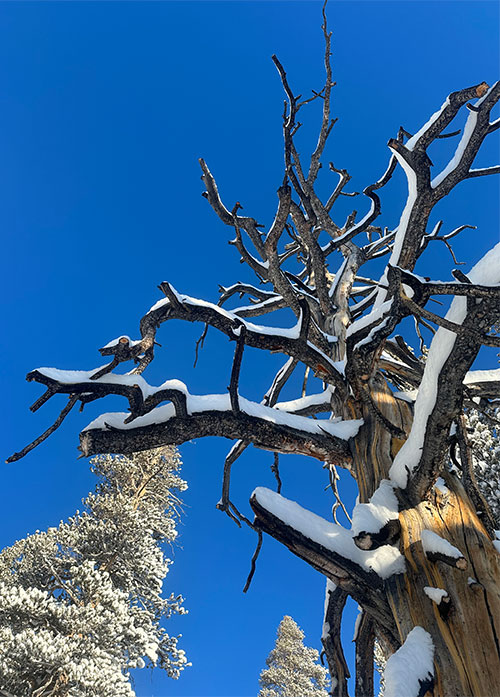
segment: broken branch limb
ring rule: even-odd
[[[326,606],[324,620],[324,629],[322,639],[323,650],[326,657],[331,676],[335,678],[337,682],[332,691],[333,697],[349,697],[347,680],[350,676],[350,674],[342,647],[340,634],[341,628],[343,610],[349,594],[331,582],[327,582],[327,591]]]
[[[56,430],[57,430],[78,400],[78,396],[76,395],[70,394],[68,403],[67,404],[60,413],[55,422],[43,433],[20,451],[10,456],[6,461],[7,464],[17,461],[22,458],[46,439]]]
[[[244,324],[243,324],[238,328],[239,330],[234,357],[229,388],[228,389],[230,396],[231,407],[235,413],[239,413],[240,409],[239,404],[238,385],[242,359],[245,342],[246,328]]]
[[[375,640],[374,623],[372,618],[367,613],[363,611],[355,640],[356,652],[355,665],[356,663],[355,692],[356,697],[373,697],[374,693],[374,644]]]

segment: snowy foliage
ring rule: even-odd
[[[165,557],[160,545],[175,540],[179,501],[175,493],[186,489],[187,485],[178,475],[180,460],[174,448],[170,447],[124,457],[113,455],[99,456],[92,461],[93,470],[100,480],[95,493],[84,499],[84,510],[58,526],[29,536],[0,552],[0,687],[20,697],[134,697],[128,670],[149,664],[163,667],[174,679],[187,664],[184,652],[177,648],[177,638],[168,635],[159,622],[175,613],[184,613],[182,596],[162,598],[162,585],[171,561]]]
[[[291,617],[285,615],[278,628],[278,636],[274,648],[266,660],[267,668],[262,671],[260,678],[261,689],[257,697],[327,697],[328,677],[328,671],[318,663],[319,654],[317,650],[304,646],[303,642],[304,634]]]
[[[387,661],[386,656],[379,641],[376,638],[374,646],[374,666],[379,676],[379,690],[378,697],[384,697],[385,687],[384,673]]]
[[[468,433],[473,455],[474,470],[479,488],[489,505],[498,527],[500,527],[500,444],[499,440],[500,430],[498,424],[500,417],[500,407],[491,411],[491,418],[476,410],[472,409],[467,412]]]

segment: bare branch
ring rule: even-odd
[[[221,295],[217,304],[221,306],[234,295],[238,294],[240,298],[245,294],[246,294],[255,298],[261,302],[279,298],[279,297],[275,292],[262,290],[246,283],[236,282],[238,283],[234,284],[227,288],[221,285],[219,287],[219,291]]]
[[[436,382],[436,394],[433,407],[420,418],[426,418],[425,433],[419,460],[413,472],[408,485],[410,496],[423,500],[441,470],[448,444],[448,435],[452,421],[456,419],[462,404],[464,378],[477,354],[483,340],[482,332],[494,322],[499,315],[500,309],[498,302],[486,299],[468,301],[467,306],[467,314],[462,324],[465,331],[457,333],[455,340],[442,365],[438,375],[433,374],[434,367],[427,362],[425,367],[423,381],[428,373],[428,379]],[[406,444],[398,454],[397,458],[403,458]],[[442,341],[442,337],[437,335],[433,341]]]
[[[274,452],[274,458],[273,463],[271,466],[271,470],[275,477],[277,484],[277,494],[281,493],[282,483],[280,476],[279,469],[279,454]]]
[[[467,178],[473,178],[483,176],[500,173],[500,165],[496,165],[498,166],[493,166],[485,168],[475,169],[471,169],[468,173]]]
[[[276,375],[271,386],[264,396],[263,403],[267,406],[273,407],[276,403],[282,389],[290,377],[299,361],[293,358],[289,358]]]
[[[334,84],[332,80],[332,71],[330,58],[331,54],[331,32],[328,32],[327,21],[325,8],[324,6],[322,11],[323,17],[322,29],[324,38],[325,46],[324,62],[326,75],[325,85],[323,89],[324,94],[322,122],[316,147],[311,157],[309,172],[307,177],[308,183],[312,186],[316,179],[321,165],[320,161],[329,136],[335,121],[330,119],[330,107],[331,91]]]
[[[373,674],[374,666],[374,646],[375,636],[373,619],[365,612],[363,612],[359,625],[355,641],[356,647],[356,657],[355,661],[356,667],[355,694],[364,697],[373,697],[374,693],[374,678]]]
[[[243,589],[243,593],[246,593],[250,587],[256,568],[256,563],[262,546],[263,538],[262,532],[257,529],[258,539],[257,545],[251,560],[251,569],[248,576],[247,580]]]
[[[73,407],[76,403],[78,399],[77,395],[70,394],[68,403],[63,409],[56,420],[46,431],[20,451],[10,456],[6,461],[7,464],[17,461],[26,455],[50,436],[62,423]]]
[[[337,680],[336,684],[332,692],[333,697],[349,697],[347,679],[351,677],[342,647],[340,634],[341,628],[342,614],[348,595],[344,590],[333,584],[328,584],[324,622],[324,627],[329,629],[322,635],[322,643],[331,676]]]
[[[220,219],[227,225],[234,226],[235,220],[239,228],[246,231],[262,259],[266,259],[263,243],[258,228],[259,227],[255,219],[248,217],[238,216],[236,212],[232,213],[225,207],[220,198],[215,180],[204,160],[200,157],[199,161],[203,174],[202,178],[207,190],[205,196],[213,209]]]
[[[239,330],[232,368],[230,383],[228,389],[230,396],[231,407],[235,413],[240,411],[239,403],[238,386],[241,364],[245,342],[246,327],[242,324]]]
[[[232,466],[249,445],[250,444],[239,439],[233,446],[226,457],[224,465],[222,492],[221,500],[217,503],[216,508],[223,511],[241,528],[241,524],[239,518],[234,515],[231,510],[230,489],[230,484],[231,470]]]

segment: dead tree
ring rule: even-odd
[[[495,548],[492,517],[471,476],[461,419],[467,406],[499,397],[500,371],[470,371],[480,346],[500,346],[500,340],[490,329],[500,318],[500,244],[479,261],[468,275],[453,270],[454,281],[433,281],[413,273],[418,258],[439,241],[451,251],[450,240],[467,226],[444,232],[442,221],[431,230],[427,223],[435,205],[466,179],[500,173],[500,166],[473,168],[474,159],[487,136],[500,127],[500,120],[490,121],[490,111],[500,97],[500,84],[481,83],[452,93],[415,135],[402,128],[388,143],[389,163],[381,178],[365,187],[360,207],[368,211],[359,218],[354,210],[343,224],[334,219],[334,208],[351,178],[347,170],[328,165],[337,182],[326,201],[317,194],[317,179],[333,123],[330,110],[333,83],[330,61],[330,36],[324,19],[326,82],[309,100],[294,94],[280,60],[273,56],[286,96],[283,119],[284,168],[274,220],[268,230],[241,212],[240,203],[224,203],[208,165],[200,159],[206,199],[222,222],[234,230],[233,245],[258,279],[258,284],[238,283],[223,289],[217,305],[181,294],[166,281],[158,286],[164,296],[142,317],[137,341],[122,336],[99,350],[111,362],[90,372],[37,369],[26,376],[47,388],[31,408],[33,412],[56,394],[68,394],[70,400],[55,423],[40,438],[9,460],[19,459],[53,432],[76,403],[83,405],[111,394],[126,398],[129,412],[102,415],[79,434],[82,454],[128,453],[215,435],[236,441],[226,459],[220,508],[237,521],[243,518],[229,497],[231,465],[249,444],[278,454],[297,453],[314,457],[330,466],[347,468],[357,480],[360,504],[355,508],[351,530],[318,517],[272,491],[258,487],[251,497],[255,528],[276,538],[328,579],[324,646],[337,697],[346,696],[348,671],[339,638],[342,610],[349,595],[363,608],[356,647],[356,695],[373,695],[373,650],[375,638],[387,657],[425,648],[429,661],[416,660],[404,695],[482,696],[498,694],[500,618],[500,557]],[[155,388],[142,375],[154,357],[158,327],[171,319],[202,323],[225,334],[236,345],[227,394],[194,396],[181,381],[170,380]],[[285,360],[260,404],[239,395],[239,375],[246,346],[282,354]],[[396,229],[380,226],[380,192],[399,166],[408,180],[408,194]],[[298,114],[311,99],[322,102],[322,120],[315,149],[307,160],[297,151]],[[414,354],[398,332],[398,324],[411,315],[419,326],[436,327],[426,360]],[[280,404],[279,393],[300,365],[323,383],[321,390]],[[437,174],[427,153],[431,144],[450,135],[459,139],[454,157]],[[289,329],[254,324],[254,318],[288,307],[297,320]],[[387,262],[381,277],[371,278],[360,268],[384,256]],[[447,467],[449,450],[459,444],[463,477]],[[454,297],[445,317],[427,304],[438,295]],[[469,110],[463,133],[446,131],[462,110]],[[236,296],[249,298],[247,303],[229,311],[223,305]],[[326,269],[335,252],[344,260],[334,274]],[[128,361],[136,364],[128,373],[112,372]],[[386,680],[393,680],[397,670],[390,669]]]

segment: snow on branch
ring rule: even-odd
[[[445,620],[448,615],[451,608],[450,596],[448,594],[446,590],[440,588],[425,586],[423,590],[427,596],[437,607],[439,614]]]
[[[481,143],[489,129],[489,113],[500,97],[500,82],[497,82],[483,94],[470,111],[460,142],[453,157],[445,168],[431,181],[431,186],[441,198],[449,192],[456,182],[457,177],[466,178],[470,176],[470,167]]]
[[[470,176],[470,167],[480,147],[490,128],[489,115],[493,106],[500,98],[500,83],[496,83],[490,89],[486,83],[481,84],[450,94],[443,105],[415,135],[404,146],[399,140],[391,139],[388,144],[404,170],[408,181],[408,198],[399,222],[389,263],[393,266],[400,266],[411,271],[423,250],[421,243],[425,236],[425,231],[430,214],[435,204],[452,190],[457,184]],[[442,172],[431,180],[431,161],[427,154],[426,149],[452,121],[465,104],[476,97],[480,97],[471,110],[462,138],[457,148],[455,155]]]
[[[441,537],[435,532],[428,530],[423,530],[421,535],[422,545],[425,554],[429,560],[434,562],[441,561],[451,566],[464,570],[467,568],[467,562],[460,551],[447,540]]]
[[[258,518],[267,513],[310,540],[330,551],[336,558],[341,560],[340,566],[348,566],[352,572],[371,578],[374,572],[380,579],[386,579],[393,575],[404,571],[404,560],[398,549],[388,545],[372,551],[363,551],[354,544],[352,532],[338,524],[332,523],[303,508],[296,503],[266,488],[258,487],[252,494],[251,502]]]
[[[245,342],[247,346],[286,354],[303,362],[324,379],[343,388],[344,380],[336,365],[326,354],[330,353],[331,345],[325,335],[315,332],[314,339],[319,347],[315,346],[307,337],[308,330],[313,328],[309,326],[305,327],[303,320],[307,315],[306,301],[299,303],[301,311],[297,324],[290,329],[269,327],[252,323],[243,319],[234,312],[228,311],[212,303],[177,293],[170,284],[165,284],[175,296],[176,302],[168,298],[158,301],[149,311],[141,321],[141,333],[144,338],[149,337],[156,332],[156,327],[165,321],[171,319],[181,319],[192,322],[197,321],[203,322],[221,331],[231,339],[235,339],[238,333],[238,328],[243,325],[246,329]],[[333,344],[334,337],[330,337]]]
[[[179,444],[193,438],[210,435],[217,435],[233,439],[244,439],[262,448],[283,452],[302,452],[321,459],[334,458],[338,463],[351,460],[347,440],[356,434],[363,421],[334,422],[327,420],[314,420],[255,403],[238,396],[236,410],[234,393],[198,396],[190,394],[184,384],[177,380],[170,380],[157,387],[148,384],[141,376],[108,374],[93,380],[96,371],[62,371],[50,368],[42,368],[30,373],[28,378],[46,385],[51,394],[63,393],[78,396],[83,403],[112,394],[124,396],[129,400],[130,413],[104,414],[91,423],[81,434],[81,448],[86,455],[107,452],[132,452],[166,444]],[[159,406],[164,400],[172,403]]]
[[[404,573],[405,567],[404,558],[396,547],[386,545],[376,550],[363,551],[354,544],[352,532],[305,509],[296,503],[266,488],[258,487],[251,496],[250,503],[256,516],[254,525],[266,532],[285,545],[293,552],[348,593],[372,615],[391,635],[396,635],[393,617],[380,592],[385,580],[396,574]]]
[[[461,406],[463,381],[481,346],[481,338],[500,316],[500,305],[496,299],[478,298],[470,301],[462,295],[454,299],[445,318],[471,332],[458,334],[442,327],[438,329],[431,344],[415,405],[414,421],[408,438],[396,456],[390,471],[390,479],[401,488],[410,487],[412,493],[420,500],[431,487],[442,467],[451,424]],[[500,284],[500,242],[476,264],[467,276],[471,282],[486,286]]]
[[[387,480],[383,480],[370,499],[368,503],[358,503],[354,509],[352,519],[352,530],[354,542],[359,548],[364,550],[375,549],[385,544],[393,544],[399,536],[400,528],[398,513],[398,502],[394,492],[394,485]]]
[[[410,631],[403,644],[387,661],[384,673],[385,688],[384,697],[422,697],[433,688],[434,680],[434,645],[430,634],[421,627],[417,626]]]
[[[474,397],[478,397],[494,399],[498,399],[500,395],[500,369],[495,369],[491,370],[475,370],[467,372],[463,382],[466,387],[468,392]]]

